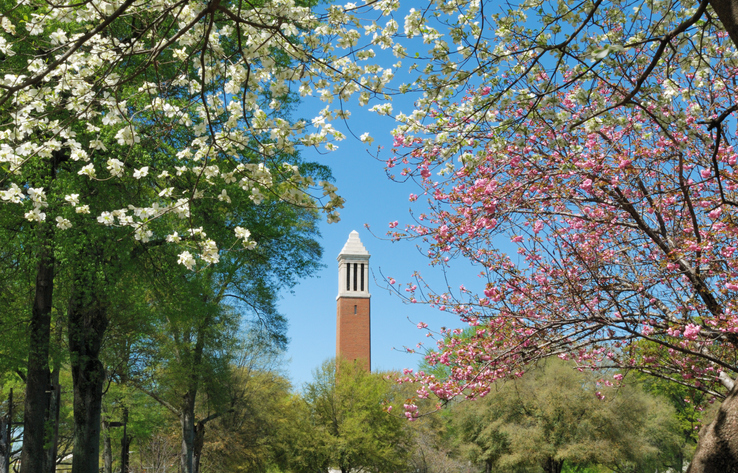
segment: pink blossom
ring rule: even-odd
[[[668,328],[667,330],[667,334],[673,337],[677,337],[680,336],[681,332],[679,329],[673,328]]]
[[[719,207],[715,209],[708,213],[708,216],[713,219],[718,219],[722,212],[722,209]]]
[[[586,179],[581,185],[580,187],[589,193],[592,193],[593,185],[593,181],[590,179]]]
[[[393,221],[395,222],[390,222],[389,224],[389,228],[396,228],[398,225],[398,221]]]
[[[701,329],[701,327],[690,323],[684,329],[684,338],[691,340],[695,340]]]
[[[391,276],[388,280],[391,285],[395,284],[396,282],[397,281],[393,278]]]
[[[710,177],[711,175],[711,170],[709,169],[704,169],[700,171],[700,175],[704,178],[706,179]]]

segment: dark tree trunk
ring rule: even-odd
[[[130,446],[132,442],[132,437],[125,435],[121,440],[121,473],[129,473],[130,467]]]
[[[50,378],[50,386],[48,412],[48,419],[51,423],[49,431],[50,436],[47,440],[43,470],[44,473],[54,473],[56,470],[56,465],[58,444],[59,419],[61,400],[61,388],[59,384],[59,369],[55,368],[51,373]]]
[[[50,246],[52,231],[49,225],[43,224],[39,230],[39,251],[36,272],[35,293],[29,329],[30,342],[26,380],[26,387],[23,438],[20,473],[36,473],[44,471],[45,455],[45,423],[48,416],[50,378],[49,357],[51,326],[51,315],[55,261],[53,255],[53,250]]]
[[[709,0],[708,2],[715,12],[723,25],[724,28],[729,35],[736,48],[738,48],[738,1],[734,0]]]
[[[112,448],[110,434],[110,426],[108,420],[105,418],[102,422],[103,450],[103,473],[112,473]]]
[[[12,416],[13,412],[12,405],[13,400],[12,395],[12,388],[11,388],[8,400],[8,410],[4,416],[0,420],[0,473],[10,473],[10,460],[12,452],[11,434],[12,420]]]
[[[181,465],[181,473],[194,473],[194,461],[195,427],[195,416],[194,411],[196,391],[188,391],[183,398],[183,404],[180,413],[180,418],[182,434]]]
[[[195,434],[193,450],[194,459],[193,460],[193,473],[200,473],[200,463],[204,442],[205,422],[198,422],[195,428]]]
[[[556,460],[553,458],[548,458],[544,466],[544,473],[561,473],[563,466],[563,460]]]
[[[195,473],[195,455],[194,455],[196,431],[195,412],[194,413],[196,397],[198,392],[201,366],[205,340],[204,330],[201,328],[196,331],[196,338],[192,351],[182,358],[190,361],[189,371],[188,375],[189,381],[188,389],[183,398],[182,406],[180,410],[180,417],[182,432],[181,473]]]
[[[94,270],[83,270],[74,280],[68,313],[68,328],[74,398],[74,437],[72,473],[99,473],[100,435],[102,399],[102,389],[105,378],[105,371],[99,357],[103,336],[108,324],[105,308],[95,293]]]
[[[738,383],[736,383],[725,400],[723,401],[713,422],[703,428],[700,434],[696,451],[687,473],[738,473]]]
[[[129,456],[130,446],[132,439],[127,433],[128,413],[127,407],[124,407],[123,414],[123,436],[121,440],[121,473],[129,473]]]

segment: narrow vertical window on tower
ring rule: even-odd
[[[350,263],[347,263],[346,266],[346,290],[349,291],[350,291]]]
[[[357,305],[354,305],[354,315],[358,314],[357,313]]]
[[[353,290],[356,291],[357,291],[357,279],[358,264],[356,263],[354,263],[353,272]]]
[[[365,276],[364,269],[364,265],[362,262],[361,267],[361,273],[360,290],[364,292]]]

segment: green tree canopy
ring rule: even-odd
[[[515,471],[560,473],[565,464],[571,466],[602,465],[617,471],[662,472],[671,459],[667,457],[681,446],[677,419],[671,406],[662,400],[645,393],[635,385],[625,384],[618,388],[598,387],[598,381],[592,372],[575,370],[572,364],[553,358],[520,378],[495,385],[485,397],[474,402],[464,402],[455,406],[452,421],[469,459],[484,467],[486,471]]]
[[[396,413],[390,413],[388,407],[396,400],[397,391],[391,381],[381,374],[367,372],[360,364],[339,360],[326,361],[315,373],[313,381],[305,386],[300,409],[300,421],[292,443],[294,450],[289,468],[295,472],[323,471],[329,468],[338,468],[344,473],[352,471],[366,471],[375,472],[400,471],[405,468],[409,444],[408,431],[403,419]]]

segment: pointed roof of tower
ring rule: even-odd
[[[358,232],[355,230],[351,232],[347,241],[340,253],[339,256],[346,255],[369,256],[368,252],[360,240]]]

